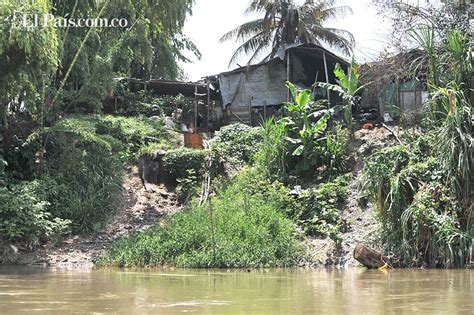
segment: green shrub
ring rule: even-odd
[[[268,176],[258,168],[254,167],[246,167],[230,181],[231,185],[225,189],[231,189],[235,194],[242,193],[249,196],[255,196],[264,199],[275,209],[284,214],[296,224],[302,227],[305,233],[308,235],[324,237],[328,236],[339,242],[341,236],[341,232],[346,228],[347,224],[343,218],[339,209],[341,205],[347,198],[347,178],[350,174],[341,176],[330,182],[322,183],[315,187],[304,190],[301,194],[296,197],[283,183]]]
[[[31,180],[34,176],[36,172],[36,154],[40,148],[39,143],[35,139],[27,138],[26,139],[19,135],[14,135],[8,140],[8,145],[5,149],[4,157],[6,165],[6,173],[12,178],[20,180]]]
[[[390,188],[389,185],[391,176],[400,172],[403,168],[407,166],[410,160],[410,156],[409,149],[405,146],[396,146],[374,153],[371,157],[365,161],[364,169],[361,180],[362,184],[361,190],[368,196],[377,202],[378,208],[381,210],[386,208],[386,199],[389,193]]]
[[[143,145],[156,141],[166,142],[163,131],[162,126],[147,120],[141,120],[134,118],[129,118],[97,115],[84,117],[78,116],[62,120],[52,127],[45,130],[42,138],[46,139],[45,172],[44,177],[49,186],[45,191],[47,199],[51,204],[50,209],[55,216],[72,220],[73,231],[90,232],[100,228],[113,211],[115,207],[114,203],[121,188],[123,169],[123,163],[130,160]]]
[[[166,152],[166,153],[163,159],[163,167],[169,179],[176,182],[183,179],[189,178],[190,173],[197,178],[201,178],[206,171],[206,160],[209,155],[209,150],[198,150],[186,148],[181,148]]]
[[[279,181],[267,176],[266,174],[261,172],[260,169],[253,167],[245,167],[235,176],[230,181],[229,187],[225,188],[233,191],[237,194],[241,193],[245,195],[258,197],[267,201],[267,203],[277,210],[288,215],[292,214],[297,206],[296,200],[291,194],[289,189],[284,184]]]
[[[123,175],[123,165],[119,159],[111,153],[108,147],[99,142],[82,142],[83,139],[75,138],[71,145],[62,147],[62,152],[55,159],[55,165],[49,165],[46,177],[48,184],[46,194],[51,206],[51,211],[54,215],[73,221],[73,231],[88,232],[100,229],[115,208],[114,203],[120,191]]]
[[[224,267],[233,268],[256,267],[273,267],[292,266],[296,264],[302,253],[295,236],[294,226],[290,220],[285,217],[285,213],[276,207],[278,201],[265,198],[261,195],[249,195],[240,188],[247,187],[248,173],[242,177],[238,177],[217,196],[212,197],[213,221],[210,217],[209,205],[198,206],[193,204],[183,211],[173,216],[166,225],[155,230],[140,233],[116,242],[106,257],[101,260],[100,265],[127,266],[151,266],[170,265],[182,267]],[[212,225],[215,233],[215,255],[213,251]],[[269,192],[269,195],[277,195],[279,191]]]
[[[70,220],[65,220],[52,216],[48,211],[49,202],[43,199],[38,191],[44,184],[40,181],[33,181],[12,185],[9,189],[0,187],[0,238],[9,241],[22,241],[36,244],[40,241],[62,234],[66,233],[70,224]]]
[[[460,97],[461,99],[454,110],[447,115],[446,119],[437,132],[436,137],[437,142],[436,147],[440,162],[446,174],[450,185],[456,192],[458,198],[462,200],[465,207],[470,207],[473,201],[474,181],[474,114],[472,106],[464,96]]]
[[[249,163],[253,160],[254,155],[258,152],[262,138],[262,128],[256,127],[253,128],[243,124],[238,123],[223,127],[212,141],[212,149],[215,156],[226,164],[226,168],[232,170],[236,170]]]
[[[142,156],[148,156],[153,158],[163,151],[172,150],[179,146],[180,145],[170,143],[169,141],[165,140],[163,140],[163,141],[146,144],[140,147],[137,156],[141,157]]]
[[[446,185],[450,180],[443,168],[439,156],[429,156],[433,151],[433,141],[417,140],[404,146],[398,146],[380,151],[376,153],[366,161],[362,178],[362,190],[377,203],[378,217],[382,227],[381,236],[387,251],[393,253],[399,266],[414,267],[424,266],[435,267],[462,267],[468,263],[472,235],[467,222],[465,212],[458,199],[455,190]]]
[[[348,171],[348,166],[346,162],[347,155],[347,145],[350,136],[348,130],[342,127],[342,125],[337,125],[334,129],[334,131],[330,131],[326,133],[326,141],[325,145],[321,147],[320,152],[322,159],[323,168],[324,168],[319,176],[321,178],[327,178],[331,179],[343,174]]]
[[[291,176],[308,181],[315,179],[322,180],[332,179],[346,172],[347,145],[349,138],[348,131],[340,126],[330,129],[330,119],[335,110],[321,109],[321,104],[311,100],[311,90],[299,90],[292,84],[287,83],[295,102],[285,104],[284,108],[286,116],[277,120],[271,119],[265,122],[263,126],[263,144],[257,158],[258,165],[262,170],[267,172],[269,176],[288,182]]]
[[[390,245],[397,257],[401,257],[402,265],[411,266],[426,265],[432,267],[445,267],[449,268],[465,266],[470,255],[470,248],[472,244],[472,235],[460,228],[460,216],[462,209],[456,199],[450,196],[448,188],[440,183],[434,182],[420,187],[414,196],[412,204],[401,213],[400,218],[402,237],[392,237],[398,234],[390,235],[387,238],[394,243]],[[391,223],[390,228],[392,232],[398,232],[400,228]]]
[[[347,180],[343,175],[331,182],[323,183],[314,188],[305,190],[298,198],[298,202],[299,206],[296,211],[292,215],[295,220],[302,226],[306,234],[316,236],[324,237],[328,236],[337,241],[341,241],[341,233],[348,224],[343,218],[339,209],[340,205],[347,199]]]
[[[109,147],[112,153],[120,157],[125,161],[129,161],[136,156],[141,147],[147,144],[158,142],[159,143],[165,143],[168,136],[163,127],[163,123],[155,122],[145,119],[96,115],[90,116],[78,116],[65,119],[60,121],[52,127],[47,129],[46,134],[51,133],[66,135],[71,134],[78,135],[82,138],[96,142],[100,142]],[[54,138],[47,141],[50,149],[54,149]]]
[[[284,179],[287,173],[288,164],[287,163],[288,145],[286,141],[287,135],[286,120],[280,120],[276,121],[272,118],[263,122],[263,139],[260,150],[256,155],[256,162],[260,170],[266,173],[267,176],[277,179]]]

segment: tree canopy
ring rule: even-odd
[[[263,62],[276,56],[278,50],[290,44],[309,43],[320,45],[324,43],[337,48],[347,54],[351,52],[354,39],[350,32],[339,29],[326,27],[325,23],[332,19],[353,12],[349,6],[335,6],[336,0],[306,0],[304,4],[300,5],[293,0],[252,0],[246,12],[247,14],[254,13],[264,15],[259,18],[245,23],[222,36],[221,41],[225,41],[234,39],[242,43],[233,54],[230,65],[243,55],[250,55],[249,64],[258,59],[261,55],[265,54]]]
[[[58,89],[64,87],[64,91],[74,93],[69,98],[76,105],[87,105],[88,109],[93,110],[100,108],[101,102],[112,85],[114,76],[128,76],[147,79],[147,78],[176,79],[182,75],[177,61],[189,61],[181,52],[190,49],[199,59],[200,55],[196,47],[182,32],[186,16],[192,13],[193,0],[158,1],[138,0],[94,0],[84,1],[46,0],[32,1],[6,0],[0,3],[0,95],[1,103],[11,105],[24,103],[28,109],[33,109],[38,102],[44,102],[45,93],[54,94],[58,93]],[[23,27],[18,19],[19,12],[23,13],[50,14],[56,17],[81,18],[125,18],[128,22],[126,27],[107,28],[69,27],[60,28],[50,25],[39,27]]]

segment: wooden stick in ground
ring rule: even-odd
[[[399,143],[401,145],[403,145],[403,143],[393,130],[385,124],[383,123],[382,122],[382,126],[392,134],[396,139]]]
[[[200,206],[204,204],[207,200],[209,196],[210,192],[211,181],[211,177],[212,159],[210,155],[208,155],[206,165],[207,171],[205,176],[203,180],[201,196],[200,196],[198,205]],[[204,141],[204,145],[205,149],[209,150],[209,152],[211,151],[211,147],[209,143]]]
[[[212,245],[213,255],[213,259],[215,259],[216,251],[215,235],[214,224],[213,215],[212,202],[210,198],[208,199],[209,205],[210,218],[211,228]]]

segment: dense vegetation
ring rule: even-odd
[[[199,54],[194,46],[181,32],[186,14],[191,12],[193,1],[120,1],[113,6],[110,1],[6,1],[0,5],[0,53],[0,242],[21,243],[31,247],[73,233],[91,234],[101,229],[117,208],[125,170],[140,159],[154,160],[160,154],[167,185],[175,190],[184,210],[168,218],[165,224],[119,239],[99,262],[105,266],[260,267],[294,266],[306,258],[300,242],[304,237],[331,238],[340,246],[343,232],[350,226],[340,212],[346,201],[353,163],[351,148],[355,125],[351,112],[360,92],[359,69],[353,61],[346,74],[338,64],[334,70],[339,85],[318,84],[342,94],[344,106],[328,109],[326,101],[312,102],[312,90],[301,90],[287,82],[292,101],[284,105],[279,116],[262,122],[262,126],[253,128],[239,124],[223,127],[205,150],[182,149],[171,126],[165,126],[165,117],[177,113],[176,109],[191,110],[192,102],[182,96],[157,97],[148,92],[132,92],[111,78],[118,76],[175,79],[181,74],[176,61],[187,59],[181,53],[187,49]],[[472,222],[474,170],[473,114],[472,110],[474,69],[472,32],[465,32],[466,25],[453,20],[443,21],[438,14],[422,18],[407,34],[412,43],[424,50],[422,57],[413,61],[412,70],[406,77],[424,70],[428,95],[422,124],[406,128],[400,144],[373,153],[365,159],[360,191],[374,203],[381,228],[379,238],[385,253],[391,255],[393,265],[404,267],[462,267],[469,263],[474,233]],[[338,13],[332,1],[295,6],[292,1],[265,1],[251,1],[250,11],[267,13],[265,18],[243,25],[225,37],[250,38],[237,52],[257,52],[269,45],[273,47],[270,55],[286,44],[323,41],[349,49],[349,43],[340,32],[326,30],[321,23]],[[59,14],[106,16],[126,16],[133,25],[125,29],[60,29],[52,27],[26,29],[15,27],[14,14],[19,11]],[[123,98],[111,107],[103,99],[119,90]]]
[[[406,139],[406,144],[381,151],[368,159],[364,172],[364,189],[378,204],[379,218],[382,225],[381,236],[387,250],[395,256],[400,266],[461,267],[468,264],[474,235],[474,228],[471,221],[473,208],[474,150],[472,102],[474,98],[472,80],[473,76],[474,59],[472,53],[472,38],[470,33],[463,34],[460,30],[449,28],[440,37],[432,24],[422,24],[412,29],[410,36],[426,51],[427,75],[430,98],[426,105],[424,124],[413,134],[417,136]]]
[[[254,182],[254,174],[248,169],[241,173],[215,197],[210,197],[209,202],[202,205],[191,203],[186,209],[172,217],[164,227],[131,236],[115,243],[108,256],[100,264],[119,266],[148,266],[175,265],[181,267],[279,267],[295,265],[303,253],[296,240],[294,226],[281,209],[285,206],[278,197],[278,186],[269,186],[264,195],[260,194],[247,194],[248,189]]]
[[[86,233],[100,229],[116,208],[124,172],[124,163],[133,160],[140,147],[154,141],[158,137],[162,143],[168,138],[162,124],[140,119],[97,115],[95,116],[77,116],[62,120],[51,127],[32,134],[24,141],[18,140],[17,146],[10,147],[6,155],[7,171],[10,177],[8,186],[0,189],[0,203],[2,207],[0,212],[2,235],[3,240],[37,242],[53,235],[67,232]],[[18,179],[35,179],[24,183]],[[39,139],[47,139],[43,143]]]
[[[199,58],[199,53],[193,43],[181,33],[186,16],[191,13],[193,2],[188,0],[168,1],[51,1],[47,0],[31,1],[6,0],[0,2],[0,217],[1,241],[22,241],[34,243],[68,231],[86,233],[99,229],[116,207],[115,203],[121,186],[124,164],[134,161],[135,155],[146,144],[169,148],[168,135],[163,132],[162,124],[138,119],[95,115],[81,116],[70,116],[70,114],[99,114],[108,110],[104,103],[106,97],[121,87],[113,78],[126,76],[146,79],[151,77],[175,80],[182,75],[177,61],[187,61],[182,52],[189,50]],[[53,23],[36,27],[22,27],[22,14],[37,13],[40,20],[46,15],[75,18],[125,18],[129,24],[125,28],[80,27],[54,27]],[[140,104],[130,98],[127,116],[140,115],[148,117],[156,107],[152,103],[169,104],[170,100],[142,99]],[[158,115],[167,113],[164,105],[160,107]]]
[[[100,263],[104,265],[125,266],[171,265],[187,267],[268,267],[291,266],[296,264],[305,256],[298,244],[300,236],[296,231],[296,225],[300,226],[305,234],[321,237],[330,237],[340,242],[340,234],[346,225],[340,214],[339,206],[346,198],[346,179],[339,176],[348,169],[345,167],[347,136],[340,125],[330,129],[328,121],[332,111],[322,110],[309,97],[310,91],[299,91],[294,88],[296,102],[287,104],[287,116],[277,121],[271,120],[265,123],[264,128],[252,128],[239,124],[224,127],[211,143],[211,149],[205,158],[205,150],[199,153],[181,149],[167,153],[164,158],[164,168],[170,170],[178,180],[178,192],[189,184],[200,185],[203,175],[211,176],[212,181],[210,189],[213,193],[204,204],[199,197],[188,204],[184,211],[172,217],[166,225],[151,231],[142,232],[117,242],[106,257]],[[306,183],[307,188],[293,195],[290,188],[294,182]],[[200,193],[201,189],[188,190],[186,192]]]
[[[294,101],[285,105],[283,118],[269,120],[263,123],[261,144],[251,156],[246,153],[247,137],[239,126],[228,126],[225,132],[235,128],[239,136],[229,137],[227,141],[251,159],[237,158],[250,165],[226,180],[217,176],[212,185],[215,195],[210,197],[209,202],[216,205],[213,213],[207,204],[191,203],[185,211],[163,228],[137,235],[117,243],[103,263],[122,266],[168,264],[184,266],[239,266],[278,266],[297,261],[300,257],[292,256],[291,260],[270,260],[264,255],[245,261],[257,251],[268,253],[275,249],[273,242],[265,243],[253,238],[253,215],[259,212],[271,214],[267,223],[274,222],[283,214],[308,235],[332,238],[340,242],[340,234],[349,224],[341,217],[340,204],[347,198],[346,177],[341,175],[350,170],[347,151],[353,124],[350,112],[359,88],[357,67],[353,65],[348,75],[336,67],[335,71],[341,87],[324,85],[341,93],[346,103],[344,107],[344,124],[338,124],[334,118],[337,109],[327,110],[323,103],[312,103],[309,90],[300,91],[288,84]],[[440,37],[431,24],[415,26],[409,34],[425,51],[425,60],[415,60],[412,66],[417,68],[426,63],[429,100],[426,104],[423,123],[404,133],[403,144],[376,152],[367,158],[362,175],[362,192],[376,204],[377,217],[381,225],[380,240],[395,266],[461,267],[468,265],[474,232],[471,224],[473,180],[472,79],[473,75],[472,40],[471,35],[448,26]],[[177,251],[172,251],[165,239],[177,240],[167,235],[180,230],[180,236],[192,234],[196,225],[189,225],[199,217],[200,242],[184,241],[182,247],[176,244]],[[288,228],[286,237],[294,243],[299,236]],[[235,232],[248,218],[246,233]],[[236,261],[228,258],[232,250],[237,252]],[[227,225],[217,219],[221,217],[235,224]],[[252,243],[242,247],[239,245],[251,239]],[[228,242],[238,246],[229,251]],[[286,252],[287,247],[279,247],[278,252]],[[261,233],[268,233],[263,223]],[[254,206],[261,209],[254,213]],[[258,200],[267,200],[261,205]],[[138,249],[131,244],[140,244]],[[261,244],[258,248],[250,245]]]

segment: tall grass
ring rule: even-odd
[[[404,146],[399,146],[384,150],[376,153],[366,161],[362,177],[363,189],[377,205],[378,213],[378,218],[382,226],[381,237],[388,253],[392,253],[398,266],[409,267],[427,266],[432,267],[464,267],[468,262],[472,236],[472,231],[466,226],[464,209],[449,184],[450,178],[443,169],[442,164],[436,155],[423,158],[417,147],[418,141]],[[429,148],[426,152],[437,152]]]
[[[445,120],[437,132],[437,147],[440,161],[447,173],[448,178],[460,199],[467,203],[471,201],[472,197],[474,170],[474,152],[473,121],[474,117],[472,112],[472,108],[463,102],[455,105],[452,111],[448,113]]]
[[[161,142],[165,136],[162,125],[147,120],[119,117],[95,115],[96,116],[76,116],[62,120],[50,128],[45,129],[43,136],[45,147],[45,163],[41,176],[44,196],[49,203],[48,209],[54,216],[72,221],[72,228],[74,232],[88,233],[100,229],[115,209],[123,178],[125,163],[130,162],[138,151],[141,146],[153,142]]]
[[[153,230],[139,233],[116,242],[106,257],[101,260],[100,265],[122,266],[126,267],[137,266],[157,266],[166,265],[182,267],[195,267],[202,268],[219,267],[232,268],[255,267],[275,267],[294,266],[302,255],[301,250],[296,239],[294,226],[291,220],[287,219],[284,212],[278,209],[279,202],[274,199],[269,199],[261,195],[255,195],[249,194],[240,188],[248,186],[252,177],[246,176],[244,172],[232,181],[231,185],[226,188],[217,196],[211,198],[213,215],[211,220],[209,205],[205,204],[201,206],[193,203],[185,210],[175,215],[163,226]]]
[[[286,124],[284,120],[275,121],[274,117],[263,122],[263,142],[260,150],[256,157],[257,165],[267,174],[275,178],[284,178],[287,174],[287,152],[286,139],[287,133]]]

